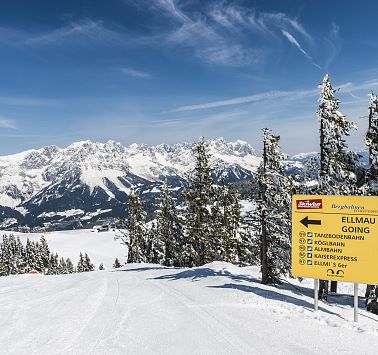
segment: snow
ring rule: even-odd
[[[256,210],[257,207],[255,202],[254,202],[247,200],[240,200],[241,210],[241,214],[242,216],[246,216],[249,213]]]
[[[83,210],[79,209],[71,209],[69,210],[57,212],[44,212],[37,216],[38,218],[47,217],[59,216],[66,217],[70,217],[78,215],[83,215],[85,212]]]
[[[141,264],[131,264],[116,270],[99,271],[69,275],[48,276],[38,275],[19,275],[0,278],[0,318],[3,325],[0,335],[0,351],[5,354],[76,354],[253,354],[371,354],[378,345],[377,316],[359,309],[360,323],[353,323],[352,299],[344,297],[331,297],[330,304],[320,303],[320,310],[314,313],[310,280],[302,284],[294,280],[277,287],[265,286],[260,283],[260,274],[257,267],[240,268],[226,263],[215,262],[198,268],[186,269],[165,268],[157,265]]]
[[[17,206],[21,201],[22,200],[18,198],[14,198],[5,193],[0,193],[0,197],[1,205],[4,206],[13,208]]]
[[[37,241],[43,235],[47,241],[51,252],[56,253],[61,257],[70,258],[75,266],[79,260],[79,256],[80,252],[88,254],[96,270],[102,262],[106,268],[111,268],[116,257],[123,263],[126,261],[127,247],[121,244],[119,240],[115,240],[115,235],[120,232],[115,231],[95,232],[90,229],[79,229],[81,230],[59,231],[39,233],[23,233],[4,231],[0,231],[0,235],[12,233],[15,237],[19,236],[24,245],[28,237],[31,241]]]
[[[108,209],[100,210],[102,209],[97,209],[97,211],[93,212],[87,212],[85,216],[80,218],[81,221],[86,221],[91,219],[102,214],[112,211],[112,209]]]

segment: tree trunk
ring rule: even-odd
[[[261,261],[262,283],[265,284],[269,284],[269,277],[268,254],[267,236],[266,219],[266,196],[265,185],[261,183],[260,188],[260,194],[261,192],[260,198],[262,202],[261,221],[261,243],[260,247],[261,255]],[[263,156],[263,175],[266,171],[266,159],[267,161],[266,152],[266,143],[264,137]]]
[[[320,279],[319,284],[318,298],[322,300],[327,300],[328,294],[328,287],[329,281],[327,280],[321,280]]]
[[[262,218],[261,220],[262,224],[261,228],[262,226],[261,233],[262,231],[261,240],[261,247],[260,245],[261,251],[261,262],[262,282],[264,284],[268,284],[269,282],[268,260],[267,253],[268,255],[267,240],[267,236],[265,216],[265,210],[263,210],[262,213]]]

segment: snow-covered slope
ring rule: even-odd
[[[265,286],[260,283],[260,274],[257,267],[239,268],[229,264],[218,262],[191,269],[178,269],[146,264],[131,264],[120,269],[68,275],[49,276],[37,275],[20,275],[0,278],[0,316],[2,327],[0,334],[0,353],[9,355],[98,354],[228,354],[354,354],[373,354],[378,345],[377,316],[359,309],[360,324],[353,323],[353,299],[344,294],[340,297],[330,297],[330,304],[321,303],[318,313],[312,310],[312,291],[310,282],[300,283],[294,280],[277,287]],[[343,285],[348,292],[350,287]]]
[[[48,232],[43,233],[46,240],[52,253],[58,253],[59,257],[70,258],[74,265],[78,264],[80,252],[88,254],[97,270],[101,262],[107,269],[111,268],[116,258],[118,258],[122,264],[127,260],[127,247],[120,242],[116,237],[120,232],[116,231],[97,232],[91,229],[83,229],[81,230],[72,230]],[[25,246],[27,238],[34,242],[40,240],[42,233],[24,233],[13,232],[11,233],[20,238],[21,241]],[[0,235],[10,233],[5,231],[0,231]]]
[[[73,143],[66,148],[50,146],[13,155],[0,157],[0,215],[4,226],[12,224],[11,218],[18,220],[25,216],[25,223],[38,224],[51,220],[62,219],[65,213],[67,218],[86,217],[86,214],[106,210],[119,214],[125,203],[131,187],[136,187],[144,193],[158,192],[162,181],[168,179],[175,191],[181,186],[187,174],[194,166],[193,144],[176,144],[171,146],[164,144],[152,147],[141,144],[133,144],[127,147],[113,141],[105,143],[96,143],[89,141]],[[243,141],[227,142],[221,138],[208,141],[212,164],[218,177],[225,169],[233,181],[249,178],[256,170],[260,160],[250,145]],[[72,211],[77,211],[75,216]]]

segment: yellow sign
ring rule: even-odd
[[[348,196],[330,196],[297,195],[293,197],[292,214],[292,275],[317,279],[332,280],[370,284],[378,284],[378,270],[377,266],[378,250],[378,197]]]

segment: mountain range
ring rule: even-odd
[[[50,226],[75,223],[79,221],[83,224],[92,222],[99,218],[125,216],[125,207],[131,188],[137,189],[147,207],[153,205],[161,190],[162,183],[166,180],[171,188],[172,193],[178,197],[184,186],[187,176],[195,166],[194,144],[183,143],[171,145],[163,144],[155,146],[148,146],[144,144],[133,144],[127,147],[113,141],[98,143],[87,141],[81,141],[64,148],[53,146],[30,150],[17,154],[0,157],[0,228],[10,228],[18,225],[39,226]],[[252,178],[256,172],[261,160],[255,153],[254,149],[246,142],[239,140],[231,143],[219,138],[207,142],[211,165],[214,170],[214,177],[217,181],[224,172],[228,173],[229,181],[235,182]]]

